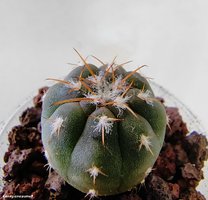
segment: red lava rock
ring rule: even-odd
[[[33,153],[32,149],[27,149],[21,150],[18,149],[14,150],[10,156],[8,161],[4,167],[3,166],[3,170],[5,174],[5,179],[10,179],[10,177],[18,176],[18,174],[27,164],[30,160],[32,152]]]
[[[169,187],[172,197],[173,200],[175,200],[179,198],[180,190],[180,188],[178,184],[176,184],[168,183]]]
[[[35,147],[38,146],[42,146],[41,137],[41,133],[36,129],[32,129],[28,135],[28,142],[32,144],[31,146],[34,145]]]
[[[42,106],[42,101],[44,97],[44,96],[46,93],[48,89],[48,87],[43,87],[39,89],[38,94],[39,95],[36,95],[33,99],[34,106],[37,108],[37,107],[41,108]]]
[[[155,173],[160,176],[166,180],[171,180],[174,176],[176,172],[176,165],[175,163],[176,159],[176,155],[173,148],[171,144],[166,144],[165,149],[164,147],[159,156],[153,169],[155,169],[154,172]]]
[[[16,187],[16,191],[18,194],[22,194],[23,196],[23,194],[27,195],[27,194],[32,192],[33,187],[32,187],[31,183],[27,182],[21,182],[23,183],[18,183],[18,185]]]
[[[38,175],[43,176],[43,177],[48,175],[47,168],[47,162],[45,161],[43,155],[42,158],[38,160],[36,160],[33,162],[31,164],[28,169],[29,172],[30,170],[30,172]],[[42,159],[44,160],[41,160]]]
[[[13,146],[14,150],[15,148],[19,147],[21,149],[27,148],[28,147],[29,148],[28,142],[28,138],[27,137],[29,133],[28,129],[24,127],[19,125],[20,126],[17,126],[13,127],[11,131],[9,133],[8,137],[9,143]],[[13,150],[13,149],[10,149],[10,151]]]
[[[11,151],[7,151],[4,155],[4,159],[3,157],[4,162],[8,162],[9,158],[11,154]]]
[[[194,131],[195,132],[193,132],[185,138],[184,143],[184,147],[187,152],[188,155],[191,162],[195,164],[197,168],[201,169],[204,165],[204,163],[203,161],[208,159],[208,152],[207,145],[208,147],[208,142],[205,136]]]
[[[187,190],[187,189],[189,186],[188,187],[189,183],[189,181],[188,183],[186,179],[185,181],[185,179],[181,177],[181,178],[177,180],[177,184],[179,185],[180,189],[181,192]]]
[[[44,178],[34,174],[33,176],[32,174],[31,183],[32,187],[35,188],[41,188],[39,187],[44,186],[45,182]]]
[[[39,108],[30,107],[32,108],[27,108],[22,114],[19,118],[21,125],[28,127],[28,126],[32,127],[36,127],[39,121],[40,121],[41,113],[41,109]]]
[[[177,166],[181,166],[184,165],[184,164],[189,162],[188,156],[181,143],[177,144],[174,146],[174,151],[176,155],[176,164]]]
[[[168,183],[158,176],[152,175],[150,175],[147,180],[148,185],[145,187],[148,187],[148,191],[150,191],[149,198],[152,199],[168,200],[172,200],[172,196],[169,188]]]
[[[181,173],[183,178],[188,180],[190,186],[196,186],[199,181],[203,178],[203,174],[202,171],[200,171],[196,168],[194,164],[188,163],[184,165],[185,166],[181,168]]]
[[[48,178],[45,184],[45,187],[50,191],[52,190],[53,191],[57,194],[55,195],[59,195],[61,191],[61,186],[65,184],[64,183],[65,181],[54,171],[50,173],[49,174]]]
[[[188,130],[186,124],[187,123],[184,123],[180,114],[178,108],[174,107],[166,107],[166,112],[169,119],[169,125],[167,126],[166,137],[165,135],[165,140],[170,142],[173,143],[180,138],[185,137],[185,136],[188,132]]]
[[[48,199],[49,200],[49,199],[46,194],[48,194],[43,190],[45,189],[39,189],[35,190],[35,191],[31,193],[31,199],[34,200],[44,200]]]
[[[197,191],[193,188],[189,188],[187,191],[181,194],[180,199],[185,200],[206,200],[205,198],[201,193]]]
[[[14,178],[15,177],[23,176],[22,175],[22,173],[25,173],[25,170],[28,171],[29,167],[34,160],[39,160],[41,157],[41,148],[40,150],[37,146],[36,148],[24,149],[23,150],[17,149],[13,151],[12,152],[9,158],[7,163],[4,165],[3,170],[5,175],[4,178],[5,180],[9,180]]]
[[[38,146],[42,146],[42,142],[40,141],[41,137],[41,133],[35,128],[26,127],[22,126],[18,125],[20,126],[15,126],[9,133],[8,137],[10,145],[9,147],[9,151],[11,151],[17,148],[24,149],[25,149]]]
[[[0,197],[2,197],[0,199],[3,199],[3,195],[6,195],[4,196],[9,195],[14,195],[16,191],[15,190],[16,186],[16,182],[14,181],[10,181],[12,182],[6,182],[5,186],[4,187]]]

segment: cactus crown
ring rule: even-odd
[[[103,71],[99,71],[98,76],[94,73],[90,66],[76,49],[75,50],[81,59],[84,63],[84,67],[80,73],[79,77],[71,79],[69,81],[51,78],[48,78],[48,80],[53,80],[63,84],[69,88],[69,93],[75,91],[79,91],[84,97],[80,98],[76,98],[60,101],[54,102],[54,105],[60,105],[66,103],[85,101],[95,105],[99,107],[103,107],[111,105],[117,109],[118,113],[117,117],[121,116],[123,110],[127,110],[131,112],[136,118],[137,116],[132,109],[128,106],[128,102],[131,97],[130,95],[127,95],[127,93],[132,86],[133,85],[133,81],[129,83],[127,80],[137,72],[141,69],[148,65],[143,65],[138,67],[128,75],[124,76],[121,74],[116,75],[115,73],[119,68],[126,64],[130,62],[130,61],[124,63],[119,65],[115,64],[115,57],[110,65],[104,64],[101,60],[94,56],[92,56],[105,66]],[[109,133],[112,127],[114,122],[122,120],[117,118],[109,118],[103,115],[98,118],[98,122],[95,127],[94,131],[102,131],[102,142],[104,146],[104,133]],[[152,101],[157,101],[157,99],[151,97],[151,91],[148,90],[144,91],[145,86],[144,84],[137,96],[151,105]],[[59,133],[63,119],[59,116],[52,125],[53,129],[52,133]],[[140,148],[143,144],[151,153],[149,138],[142,134]],[[90,72],[90,76],[83,78],[82,75],[86,67],[89,72]]]
[[[54,101],[54,105],[58,105],[66,103],[75,102],[86,101],[101,107],[104,106],[111,105],[118,109],[120,115],[123,110],[127,109],[131,112],[136,116],[134,112],[130,108],[128,105],[128,100],[132,97],[126,94],[133,84],[133,80],[130,84],[127,80],[129,78],[138,71],[147,65],[143,65],[137,68],[125,77],[121,75],[115,75],[115,71],[121,67],[125,64],[129,63],[130,61],[124,63],[119,65],[115,64],[115,58],[112,63],[108,65],[104,63],[94,56],[93,57],[100,61],[105,67],[105,71],[100,71],[98,75],[94,74],[94,73],[90,66],[79,53],[75,50],[84,62],[84,66],[88,69],[91,75],[89,77],[85,78],[82,77],[82,74],[85,68],[83,68],[78,78],[71,79],[70,81],[62,80],[59,79],[49,78],[46,80],[52,80],[61,83],[65,84],[69,89],[69,93],[75,91],[80,91],[84,97],[82,98],[77,98],[55,102]],[[137,96],[142,99],[149,103],[158,99],[149,97],[151,93],[149,90],[144,91],[145,84],[143,88]],[[110,120],[114,121],[114,119],[108,119],[103,116],[100,119],[100,123],[98,123],[98,127],[101,123],[105,126],[110,125]],[[109,72],[111,75],[111,77],[108,76]]]

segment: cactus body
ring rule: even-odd
[[[161,150],[164,138],[166,123],[166,115],[164,107],[159,101],[155,99],[153,92],[147,80],[135,71],[131,72],[127,72],[120,66],[114,67],[103,66],[99,68],[93,65],[86,64],[71,71],[64,80],[58,80],[58,83],[51,87],[47,93],[43,103],[42,120],[42,139],[49,163],[60,175],[67,182],[79,190],[91,196],[101,195],[111,195],[121,193],[131,189],[143,181],[150,171]]]

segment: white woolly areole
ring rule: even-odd
[[[90,76],[87,78],[90,82],[91,80],[91,85],[90,85],[93,90],[93,93],[89,93],[84,95],[88,98],[95,98],[95,101],[91,102],[95,104],[101,103],[102,104],[112,101],[122,94],[125,90],[127,88],[126,83],[127,82],[122,81],[122,76],[115,77],[115,80],[112,82],[107,81],[104,76],[105,74],[104,72],[100,72],[99,75],[91,76]]]
[[[89,98],[94,100],[92,101],[90,102],[96,105],[100,103],[101,101],[101,96],[97,94],[93,94],[89,93],[84,95],[86,96],[84,97]]]
[[[124,89],[125,88],[121,87],[123,89],[119,89],[118,86],[115,85],[115,83],[109,83],[106,81],[105,80],[99,89],[99,85],[97,85],[97,92],[102,98],[104,100],[107,102],[108,101],[114,100],[118,95],[121,95],[124,90]]]
[[[101,82],[102,79],[104,75],[104,72],[100,71],[99,74],[100,75],[89,76],[87,79],[91,81],[95,84],[96,82],[96,84]]]
[[[95,197],[97,197],[97,194],[95,190],[93,189],[89,189],[89,190],[85,197],[89,196],[90,198],[89,197],[90,200],[94,198]]]
[[[63,125],[64,119],[61,117],[56,117],[58,118],[54,119],[51,125],[52,130],[51,134],[56,134],[57,133],[59,135],[61,128]]]
[[[88,169],[87,172],[89,172],[89,173],[91,177],[97,177],[99,173],[99,169],[95,166],[93,166],[93,167]]]
[[[145,136],[143,133],[140,137],[140,138],[139,142],[140,140],[139,151],[142,147],[143,145],[146,149],[148,151],[153,155],[153,153],[150,147],[151,145],[152,147],[152,144],[150,140],[150,137],[149,136]]]
[[[126,85],[126,83],[124,82],[122,82],[122,75],[119,75],[117,79],[116,77],[114,84],[112,86],[113,91],[114,90],[119,89],[123,89]]]
[[[102,128],[104,128],[105,132],[108,134],[111,130],[113,126],[112,118],[109,118],[105,115],[104,115],[100,117],[98,122],[96,126],[95,127],[94,131],[100,131],[98,132],[102,131]]]
[[[70,80],[71,86],[70,84],[70,88],[80,90],[82,86],[82,85],[81,81],[78,81]]]
[[[140,90],[139,94],[136,96],[143,100],[148,104],[153,106],[153,98],[151,97],[151,93],[152,94],[150,90],[145,90],[147,91]]]
[[[113,104],[119,111],[119,116],[121,114],[122,110],[124,110],[128,107],[126,105],[127,101],[132,97],[128,96],[123,97],[121,96],[117,96],[114,100],[114,104]]]
[[[81,81],[72,79],[71,78],[68,82],[70,83],[66,84],[65,85],[65,86],[71,89],[78,90],[80,90],[82,86],[82,85]]]
[[[90,177],[93,177],[93,184],[95,184],[96,177],[100,174],[104,175],[105,176],[107,175],[103,173],[98,167],[94,166],[92,166],[92,167],[85,171],[88,172],[90,175]]]
[[[151,92],[148,90],[145,91],[145,92],[141,90],[140,89],[140,94],[139,92],[138,97],[141,97],[142,99],[146,99],[151,97]]]
[[[130,98],[129,96],[124,97],[120,96],[117,96],[114,100],[114,105],[115,105],[120,108],[124,109],[127,107],[125,105]]]

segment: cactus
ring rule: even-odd
[[[85,65],[76,68],[67,75],[64,80],[52,79],[58,82],[49,89],[43,102],[43,107],[41,123],[42,127],[42,139],[45,151],[49,164],[65,181],[91,198],[95,196],[113,195],[130,190],[137,185],[144,182],[145,178],[150,172],[158,156],[163,144],[167,119],[164,107],[155,97],[153,92],[147,80],[138,72],[143,66],[139,67],[131,72],[126,72],[122,64],[117,66],[114,62],[110,65],[103,65],[98,68],[91,64],[86,63],[82,56],[78,53]]]

